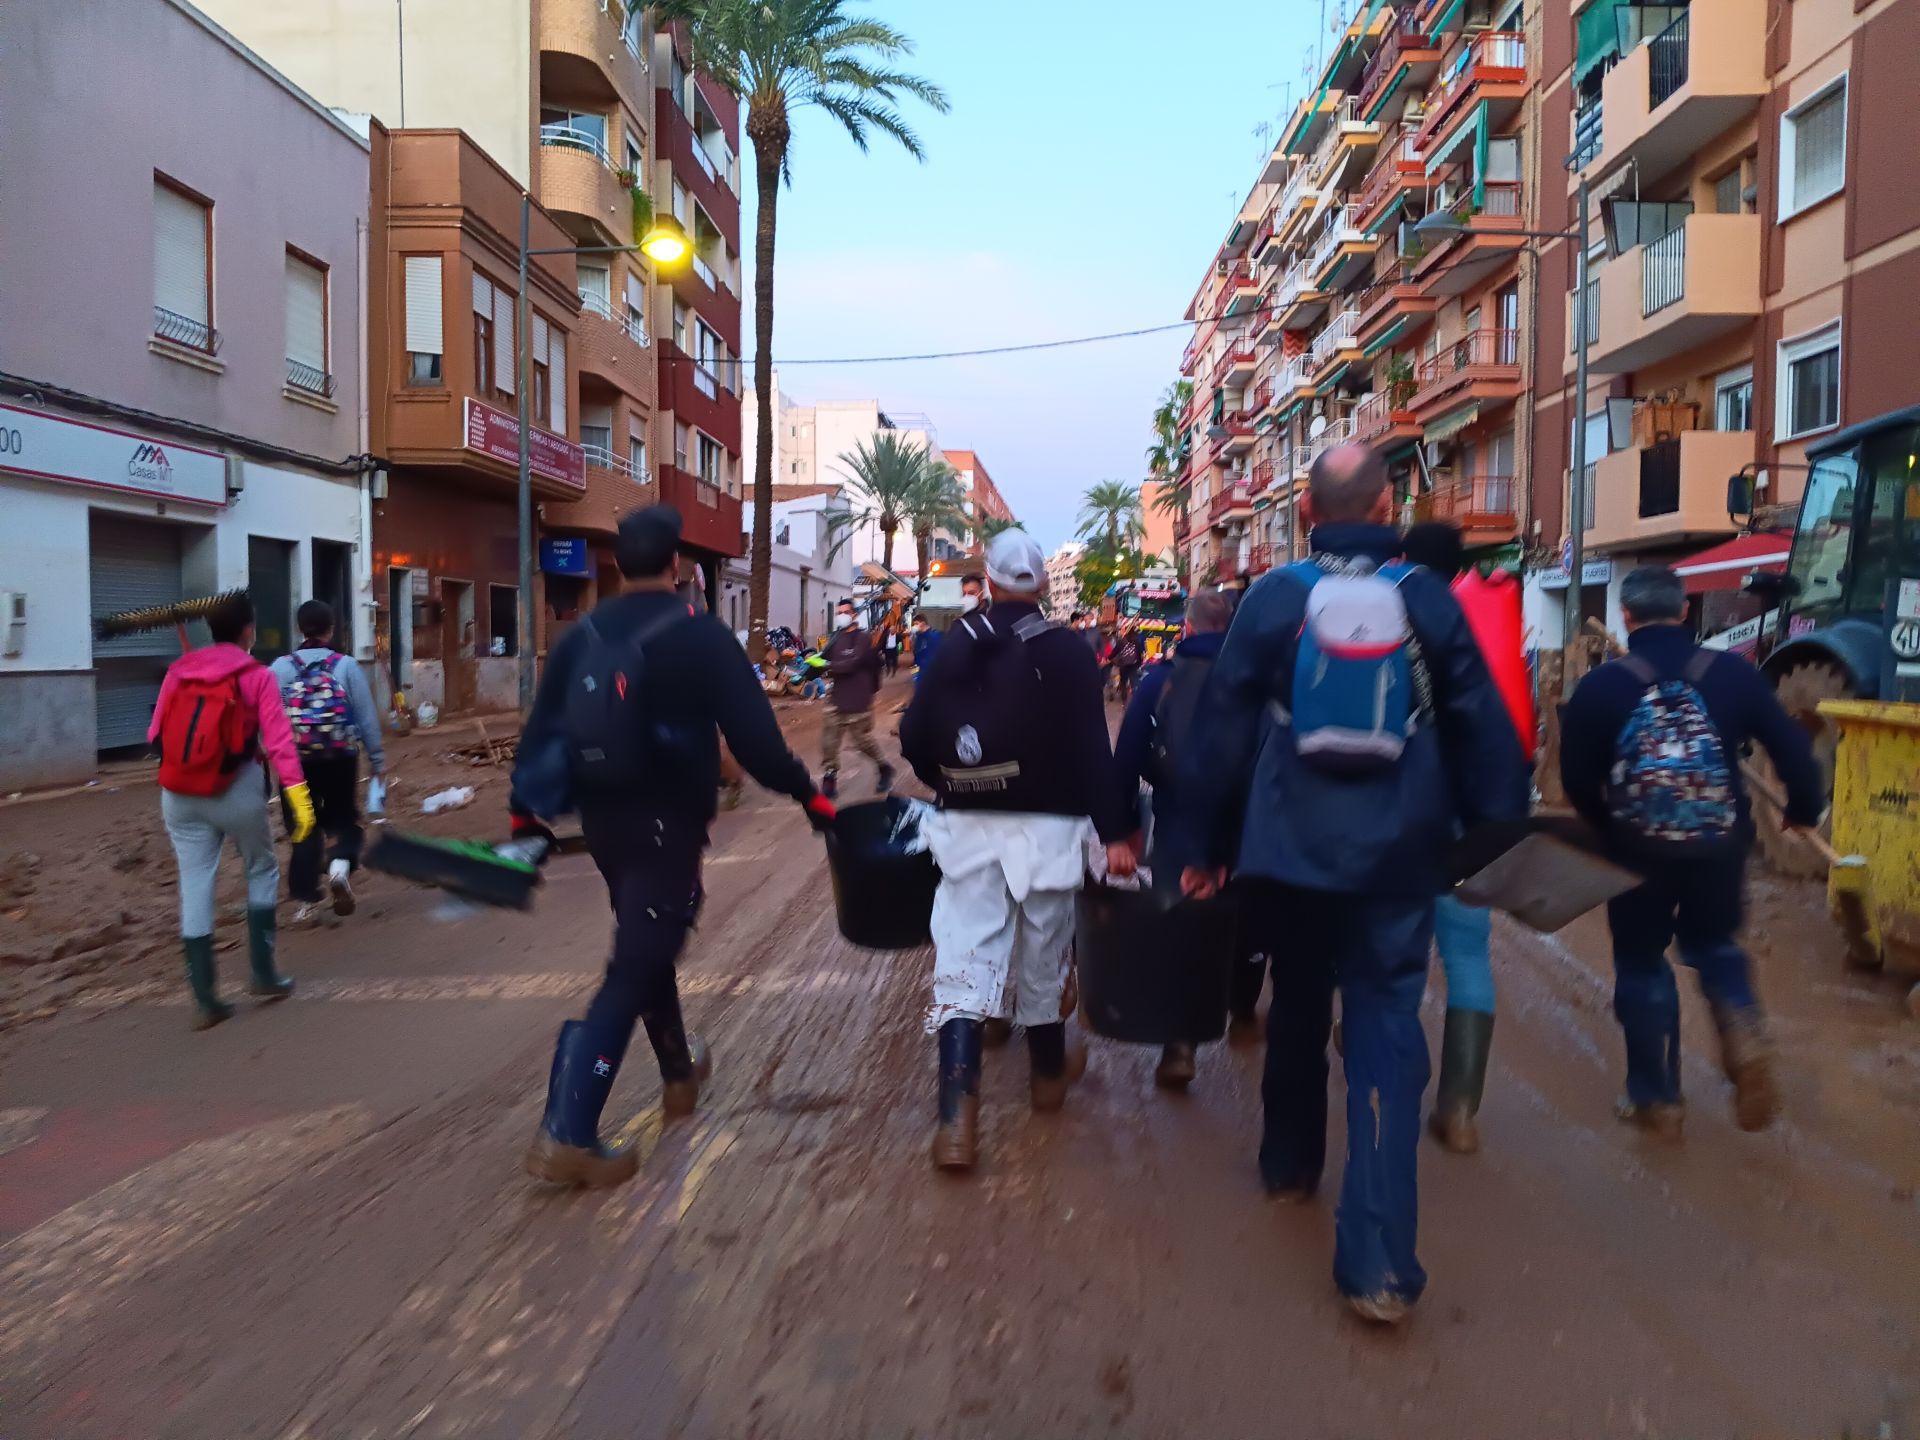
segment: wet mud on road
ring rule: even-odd
[[[584,856],[557,861],[535,913],[449,917],[434,894],[371,878],[361,915],[282,942],[301,995],[193,1036],[169,966],[102,974],[40,1019],[0,1035],[0,1434],[12,1440],[112,1437],[598,1437],[1789,1436],[1920,1434],[1920,1043],[1890,983],[1847,975],[1810,889],[1758,883],[1751,929],[1782,1045],[1785,1122],[1761,1137],[1738,1133],[1689,994],[1688,1140],[1674,1148],[1617,1126],[1610,1113],[1621,1066],[1601,927],[1591,917],[1555,939],[1497,927],[1500,1019],[1477,1158],[1422,1150],[1422,1252],[1433,1283],[1412,1321],[1395,1334],[1365,1330],[1340,1307],[1329,1279],[1339,1147],[1317,1204],[1277,1209],[1262,1199],[1255,1169],[1260,1052],[1208,1047],[1186,1098],[1154,1090],[1151,1052],[1094,1041],[1090,1074],[1057,1117],[1028,1112],[1022,1047],[988,1053],[979,1173],[957,1181],[928,1168],[934,1058],[922,1029],[930,956],[857,952],[837,937],[821,850],[791,804],[758,794],[716,824],[704,921],[681,967],[690,1021],[712,1039],[719,1069],[696,1118],[663,1128],[644,1045],[623,1072],[607,1117],[646,1149],[639,1179],[613,1194],[554,1193],[526,1179],[517,1162],[538,1118],[554,1026],[591,992],[609,931],[604,893]]]

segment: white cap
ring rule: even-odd
[[[1046,558],[1038,543],[1023,530],[1009,529],[998,534],[987,544],[985,558],[988,578],[995,587],[1023,593],[1039,593],[1047,588]]]

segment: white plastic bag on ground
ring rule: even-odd
[[[476,793],[472,787],[452,787],[427,797],[422,803],[422,814],[430,815],[462,808],[472,803]]]

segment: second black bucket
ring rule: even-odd
[[[916,948],[930,942],[930,916],[939,873],[929,852],[910,853],[914,829],[909,802],[895,797],[841,808],[826,841],[839,930],[848,941],[867,948],[893,950]]]
[[[1091,884],[1078,896],[1076,938],[1082,1014],[1096,1035],[1137,1044],[1200,1043],[1219,1039],[1226,1031],[1238,906],[1228,897],[1192,901],[1158,890],[1128,890]]]

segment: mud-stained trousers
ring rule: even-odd
[[[1083,881],[1089,822],[1083,818],[1028,814],[949,811],[930,813],[921,826],[942,874],[930,923],[936,951],[933,998],[926,1025],[930,1034],[951,1019],[1005,1018],[1026,1026],[1058,1024],[1072,955],[1075,896]]]
[[[1419,1015],[1432,941],[1432,899],[1368,897],[1262,887],[1253,896],[1264,934],[1288,936],[1285,951],[1273,964],[1260,1165],[1264,1180],[1273,1189],[1311,1189],[1319,1184],[1325,1161],[1332,996],[1337,985],[1341,995],[1347,1101],[1348,1152],[1336,1222],[1335,1283],[1348,1296],[1392,1295],[1411,1302],[1420,1296],[1427,1279],[1416,1257],[1417,1205],[1416,1169],[1422,1095],[1430,1077],[1430,1059]]]

